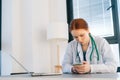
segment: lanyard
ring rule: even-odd
[[[78,50],[77,51],[78,43],[77,41],[76,52],[76,59],[75,59],[77,63],[77,64],[81,63],[81,62]]]
[[[96,50],[97,57],[97,61],[99,61],[99,55],[97,47],[95,42],[92,36],[91,35],[90,33],[89,36],[91,40],[92,46],[92,50],[90,54],[90,61],[92,61],[92,57],[94,49]],[[77,41],[76,52],[76,61],[77,63],[81,63],[81,62],[78,50],[77,51],[78,43]]]
[[[94,48],[95,48],[97,56],[97,61],[99,61],[99,53],[95,42],[92,36],[90,35],[92,34],[89,34],[92,44],[92,50],[90,56],[90,61],[92,61],[92,56]]]

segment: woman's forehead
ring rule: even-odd
[[[77,36],[82,35],[90,32],[86,31],[88,30],[82,29],[78,29],[76,30],[72,30],[71,32],[73,36]]]

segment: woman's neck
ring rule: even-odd
[[[86,52],[88,48],[88,45],[84,45],[83,47],[82,45],[82,50]]]

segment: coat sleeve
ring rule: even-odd
[[[62,63],[62,67],[63,73],[72,73],[71,71],[73,60],[72,62],[73,58],[72,51],[73,53],[72,49],[72,45],[69,43],[66,50]]]
[[[101,51],[100,52],[102,53],[102,57],[103,61],[101,64],[91,64],[91,73],[115,73],[117,70],[117,63],[114,56],[113,58],[113,54],[114,55],[108,42],[104,39],[103,38],[101,43],[100,41],[100,45],[99,43],[101,50],[100,48]]]

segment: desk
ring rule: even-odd
[[[120,80],[120,73],[115,73],[117,74],[81,74],[83,75],[75,74],[64,74],[56,76],[43,76],[31,77],[31,76],[27,74],[28,75],[23,74],[25,75],[18,75],[6,76],[2,76],[1,75],[0,80]]]

